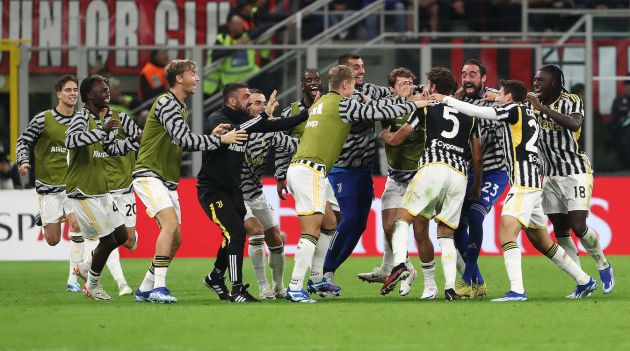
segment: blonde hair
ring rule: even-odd
[[[328,72],[328,77],[329,87],[331,90],[338,89],[343,81],[354,80],[355,78],[353,71],[348,67],[344,65],[338,65],[331,68]]]
[[[181,75],[185,72],[195,70],[197,64],[191,59],[181,60],[183,59],[175,59],[168,63],[164,69],[165,73],[165,77],[168,82],[169,86],[173,87],[176,82],[176,76]]]

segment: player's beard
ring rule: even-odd
[[[483,88],[483,86],[481,83],[480,85],[476,85],[475,84],[474,89],[472,94],[468,94],[467,91],[468,87],[464,86],[464,96],[467,98],[474,99],[478,99]]]

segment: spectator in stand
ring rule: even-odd
[[[404,33],[408,31],[407,24],[407,17],[403,14],[393,14],[395,15],[386,16],[385,20],[386,24],[393,22],[393,28],[395,32]],[[365,21],[368,39],[372,39],[376,37],[380,34],[379,16],[375,14],[367,17]],[[385,0],[385,10],[392,11],[405,11],[409,6],[408,1],[398,0]],[[363,7],[367,6],[376,0],[362,0]],[[385,31],[392,30],[386,27]]]
[[[11,162],[5,149],[4,145],[0,144],[0,189],[13,189],[20,186],[20,181],[19,176],[16,165]]]
[[[159,95],[164,92],[168,91],[168,86],[164,72],[164,68],[170,61],[169,55],[167,49],[156,49],[151,51],[150,61],[145,64],[140,73],[140,79],[138,93],[138,98],[143,102],[151,99]]]
[[[252,49],[245,49],[241,50],[209,50],[207,66],[204,70],[203,91],[204,95],[209,95],[221,91],[222,87],[231,82],[245,81],[259,71],[259,67],[256,60],[256,52]],[[217,36],[214,45],[227,47],[234,46],[240,46],[249,44],[265,31],[266,27],[257,27],[250,31],[245,30],[245,22],[242,16],[235,12],[231,12],[228,16],[227,24]],[[214,62],[218,62],[218,64],[213,65]]]
[[[322,32],[324,23],[322,15],[309,14],[305,14],[303,18],[302,27],[302,39],[307,40]],[[301,0],[299,4],[299,8],[304,8],[310,5],[317,0]]]
[[[458,31],[467,31],[469,28],[469,23],[471,19],[469,14],[474,6],[462,0],[419,0],[419,12],[420,30],[432,32]]]
[[[618,159],[623,165],[625,169],[630,168],[630,159],[628,155],[630,152],[630,79],[623,82],[623,91],[621,95],[617,96],[613,102],[611,115],[610,130]],[[630,76],[630,72],[626,75]]]

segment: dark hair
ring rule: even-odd
[[[499,88],[503,88],[505,94],[511,94],[513,101],[518,102],[525,102],[527,95],[527,89],[525,85],[522,81],[516,80],[501,80],[499,83]]]
[[[321,77],[321,75],[319,71],[315,68],[308,68],[302,73],[301,78],[302,81],[304,77],[307,73],[315,73]]]
[[[72,81],[79,85],[78,79],[75,76],[71,75],[64,75],[59,78],[55,84],[55,91],[57,92],[61,92],[66,83]]]
[[[229,83],[224,86],[222,96],[223,94],[223,103],[226,104],[229,98],[233,96],[236,91],[243,88],[249,88],[249,87],[246,83],[242,82],[231,82],[233,83]]]
[[[485,65],[479,60],[477,59],[469,59],[464,62],[464,65],[475,65],[479,67],[480,75],[483,76],[481,77],[486,76],[487,72]]]
[[[553,96],[559,96],[563,92],[568,92],[564,86],[565,84],[565,80],[564,75],[562,71],[558,66],[552,65],[545,65],[538,69],[538,71],[543,71],[551,74],[553,82],[555,83],[553,94]]]
[[[166,79],[170,87],[174,86],[176,82],[176,75],[183,75],[184,72],[189,71],[194,71],[196,67],[196,63],[190,59],[183,60],[181,59],[175,59],[170,62],[165,66],[164,70]]]
[[[443,67],[434,67],[427,73],[427,77],[431,84],[435,84],[437,93],[445,95],[452,95],[455,91],[457,87],[456,79],[452,71],[447,68]]]
[[[261,94],[265,95],[264,94],[260,89],[254,88],[250,88],[250,93],[253,94]]]
[[[341,65],[346,65],[350,59],[361,59],[361,56],[360,56],[356,54],[349,53],[345,53],[338,58],[338,64]]]
[[[390,87],[394,87],[396,83],[397,78],[400,77],[406,78],[410,78],[415,81],[416,77],[408,68],[404,67],[399,67],[390,72],[388,76],[388,84]]]
[[[88,96],[93,87],[98,83],[102,82],[109,86],[109,81],[105,78],[99,75],[92,75],[82,81],[80,87],[80,91],[81,99],[83,103],[87,103],[89,99]]]

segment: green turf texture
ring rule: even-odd
[[[613,294],[604,295],[599,288],[589,300],[567,300],[563,298],[574,288],[572,280],[544,257],[523,257],[524,284],[531,300],[519,303],[491,303],[490,298],[501,296],[509,287],[502,257],[481,257],[480,264],[489,287],[489,299],[445,302],[441,292],[438,301],[420,301],[422,278],[420,272],[410,296],[399,297],[396,290],[386,297],[379,296],[380,285],[360,282],[355,273],[370,270],[381,262],[376,258],[351,258],[336,275],[336,280],[343,288],[341,298],[327,298],[316,304],[300,304],[283,301],[268,301],[258,304],[232,304],[219,301],[201,282],[212,262],[204,259],[176,259],[168,271],[167,284],[180,302],[172,306],[134,302],[132,297],[117,297],[115,285],[109,273],[104,274],[104,287],[114,297],[114,301],[93,301],[80,294],[65,292],[66,262],[0,262],[0,349],[69,350],[465,350],[630,350],[630,302],[628,288],[630,257],[609,257],[614,267],[617,285]],[[139,285],[150,260],[122,260],[127,279],[134,289]],[[588,273],[599,279],[593,261],[587,257],[581,259]],[[244,266],[245,280],[255,286],[251,264],[246,260]],[[436,278],[441,291],[444,280],[437,256]],[[288,258],[284,281],[290,276],[293,258]],[[252,287],[252,294],[257,296],[257,287]]]

